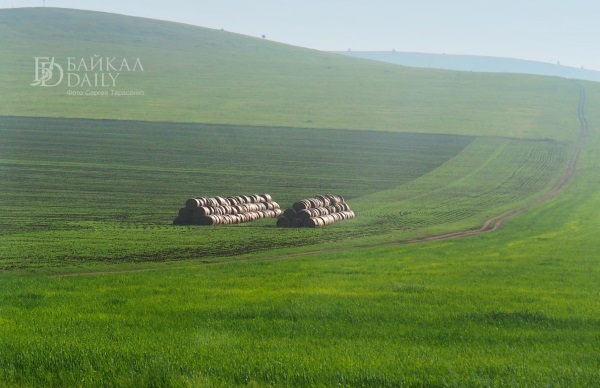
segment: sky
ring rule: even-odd
[[[326,51],[397,51],[473,55],[525,59],[596,70],[600,70],[600,0],[339,0],[163,0],[44,0],[47,7],[77,8],[174,21],[255,36],[265,35],[269,40]],[[43,0],[0,0],[0,8],[43,6]]]

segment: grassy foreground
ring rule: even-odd
[[[317,254],[285,260],[262,260],[214,265],[184,263],[153,271],[66,277],[48,277],[22,271],[0,273],[0,380],[4,385],[157,386],[338,386],[594,386],[600,378],[598,345],[600,296],[597,227],[600,218],[599,137],[595,130],[600,114],[593,109],[588,116],[592,130],[572,184],[561,196],[508,222],[500,232],[462,239]],[[600,89],[588,84],[590,106],[600,103]]]
[[[6,38],[0,68],[8,76],[0,80],[0,115],[107,118],[148,119],[158,123],[2,118],[0,174],[4,184],[0,204],[0,386],[595,386],[600,379],[600,298],[598,251],[600,140],[600,87],[587,83],[590,133],[573,181],[560,196],[509,221],[500,232],[461,239],[417,244],[389,244],[394,241],[443,228],[472,227],[493,212],[527,202],[549,187],[563,169],[577,135],[577,87],[573,83],[539,77],[490,76],[410,70],[341,58],[191,27],[97,14],[37,9],[33,14],[0,12],[0,32]],[[266,191],[264,170],[272,171],[267,186],[281,189],[282,202],[312,194],[326,182],[334,182],[334,189],[351,192],[352,207],[364,214],[352,222],[317,231],[278,231],[264,224],[216,229],[176,228],[167,224],[187,195],[195,195],[209,185],[216,195],[230,189]],[[44,48],[44,56],[140,55],[149,72],[132,74],[128,85],[148,91],[145,100],[103,100],[67,99],[64,89],[32,90],[31,60]],[[339,130],[333,128],[443,133],[446,137]],[[164,120],[223,123],[225,118],[236,125],[164,124]],[[298,186],[295,178],[318,177],[315,187]],[[60,277],[52,274],[94,269],[96,274]],[[311,154],[309,134],[325,141]],[[338,143],[346,144],[358,159],[335,150]],[[292,157],[301,145],[314,159]],[[88,25],[107,26],[107,34],[97,35]],[[291,240],[321,246],[294,248]],[[218,164],[225,155],[231,165]],[[353,181],[359,171],[369,171]]]
[[[0,283],[2,320],[0,342],[0,380],[9,385],[141,385],[178,386],[211,385],[382,386],[413,385],[442,386],[593,386],[600,379],[598,345],[600,296],[597,229],[599,198],[596,194],[598,157],[588,153],[579,177],[561,198],[511,221],[501,232],[458,240],[320,254],[311,257],[210,266],[199,264],[150,272],[55,278],[4,273]]]

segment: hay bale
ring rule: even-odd
[[[217,196],[211,197],[196,197],[187,199],[185,208],[179,209],[179,217],[174,220],[174,223],[190,223],[202,225],[217,225],[221,224],[226,225],[244,222],[248,222],[264,218],[278,218],[283,214],[278,203],[274,202],[269,194],[258,194],[242,195],[226,197]]]
[[[189,198],[185,203],[185,207],[191,209],[193,209],[201,206],[205,206],[207,202],[207,198],[203,197],[195,197],[193,198]]]
[[[292,208],[288,208],[290,209],[286,209],[283,213],[284,217],[285,217],[291,220],[292,219],[296,217],[297,211]]]
[[[224,220],[223,216],[219,215],[212,215],[207,217],[211,218],[213,221],[213,225],[219,225],[224,224]]]
[[[352,218],[355,216],[342,196],[330,194],[325,195],[317,195],[311,198],[301,200],[294,203],[291,208],[287,209],[283,212],[283,216],[288,219],[291,227],[321,227]],[[288,223],[285,221],[277,221],[284,223]]]
[[[275,209],[271,210],[268,210],[264,212],[267,214],[267,218],[277,218],[281,216],[282,216],[283,212],[279,209]]]
[[[291,222],[289,218],[285,217],[279,217],[277,220],[276,226],[279,227],[284,227],[288,228],[291,226]]]
[[[297,202],[292,205],[292,207],[295,211],[299,211],[304,209],[308,209],[312,206],[311,205],[310,201],[304,199],[302,200]]]
[[[316,218],[311,218],[303,222],[303,227],[316,228],[322,227],[322,221],[315,217]]]
[[[218,206],[225,206],[229,204],[227,200],[224,198],[219,196],[215,196],[214,198],[218,204]]]
[[[325,225],[329,225],[334,223],[336,222],[335,218],[331,215],[324,215],[326,216],[321,216],[325,223]]]
[[[193,211],[195,211],[191,208],[184,207],[186,208],[181,208],[178,213],[179,217],[185,218],[190,217],[193,215]]]
[[[318,211],[319,215],[323,216],[328,215],[330,214],[329,210],[325,207],[321,207],[314,210]]]
[[[246,205],[245,205],[248,210],[246,211],[251,212],[255,212],[260,210],[260,207],[255,203],[250,203]]]
[[[342,196],[330,194],[328,194],[323,197],[326,197],[329,201],[331,206],[334,206],[338,204],[345,203],[345,199]]]
[[[293,204],[292,208],[297,211],[304,209],[317,208],[326,208],[335,205],[339,203],[343,203],[343,198],[339,196],[329,195],[318,195],[311,198],[304,199]]]
[[[211,225],[218,225],[222,223],[222,221],[221,216],[215,215],[209,215],[207,216],[203,216],[198,218],[198,225],[210,226]]]
[[[347,220],[355,218],[355,214],[354,212],[350,210],[351,211],[345,211],[338,213],[344,218],[342,219]]]
[[[318,195],[314,197],[322,202],[322,207],[328,207],[330,204],[330,199],[326,196],[322,195]]]
[[[216,208],[206,206],[202,206],[193,210],[193,214],[195,215],[202,216],[207,216],[213,214],[214,214],[214,209]]]
[[[194,215],[193,219],[192,220],[192,224],[197,225],[208,225],[210,224],[207,220],[209,216]]]
[[[181,217],[176,217],[173,221],[173,225],[186,225],[186,221]]]
[[[310,202],[311,208],[318,208],[322,206],[322,202],[318,199],[315,198],[311,198],[307,200]]]
[[[303,209],[297,212],[296,213],[296,218],[303,220],[303,221],[307,219],[312,218],[312,214],[311,209]]]
[[[305,220],[303,221],[305,222],[300,223],[300,226],[310,228],[314,228],[318,227],[318,223],[316,218],[309,218]]]
[[[200,206],[200,205],[199,201],[195,198],[191,198],[186,200],[185,205],[186,208],[193,209]]]

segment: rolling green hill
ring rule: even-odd
[[[47,263],[72,264],[86,257],[85,263],[170,260],[200,257],[213,261],[231,254],[332,242],[346,246],[381,241],[399,241],[478,227],[489,218],[543,197],[561,178],[581,138],[582,87],[574,82],[543,77],[475,74],[412,69],[294,47],[220,31],[180,24],[93,12],[46,8],[1,10],[0,31],[6,38],[6,55],[0,56],[0,69],[9,76],[2,79],[0,130],[2,134],[0,169],[6,187],[1,194],[3,247],[0,251],[2,268],[20,266],[47,267]],[[239,235],[218,228],[210,238],[184,242],[170,223],[185,197],[197,195],[229,195],[251,191],[273,193],[285,208],[297,199],[325,191],[343,193],[360,216],[354,222],[336,226],[329,234],[303,236],[265,229],[265,238],[245,249],[245,240],[254,236],[254,229],[236,228]],[[115,96],[114,91],[138,91],[136,95]],[[139,233],[139,227],[156,229]]]
[[[575,126],[571,109],[576,103],[576,89],[572,84],[539,77],[466,74],[404,68],[294,47],[220,31],[179,24],[92,12],[46,8],[0,10],[0,34],[3,40],[0,70],[4,76],[0,80],[0,115],[121,119],[305,127],[385,130],[389,131],[509,136],[528,138],[572,139],[576,135],[568,131]],[[68,91],[107,90],[113,87],[68,87],[69,57],[79,77],[89,74],[93,86],[95,73],[120,73],[115,90],[144,91],[144,96],[110,97],[69,96]],[[53,57],[64,67],[65,81],[56,87],[34,87],[36,57]],[[107,71],[107,58],[115,58],[119,66],[125,58],[132,70],[138,57],[141,65],[134,71]]]
[[[0,386],[593,386],[598,380],[598,294],[599,155],[600,87],[596,84],[533,76],[491,75],[413,69],[313,51],[199,27],[92,12],[41,8],[1,10],[0,103]],[[327,191],[345,195],[358,218],[321,229],[280,229],[270,220],[228,227],[179,227],[170,223],[188,196],[232,194],[269,191],[284,208],[299,198]],[[67,85],[72,80],[116,80],[117,87]],[[111,90],[143,91],[143,95],[114,97]],[[86,90],[111,93],[106,96],[85,96]],[[423,241],[444,234],[443,241]]]

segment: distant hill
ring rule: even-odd
[[[406,67],[291,46],[220,30],[164,21],[105,13],[47,7],[0,9],[0,34],[2,41],[0,60],[0,115],[210,123],[264,126],[386,130],[385,131],[566,139],[572,138],[576,132],[567,132],[564,128],[577,128],[578,124],[570,109],[577,104],[578,88],[572,82],[546,77],[498,74],[464,73]]]
[[[600,82],[600,72],[596,71],[541,62],[507,58],[500,58],[480,56],[437,54],[386,51],[342,51],[337,53],[355,57],[368,59],[411,67],[476,72],[505,73],[512,73],[542,75]]]

